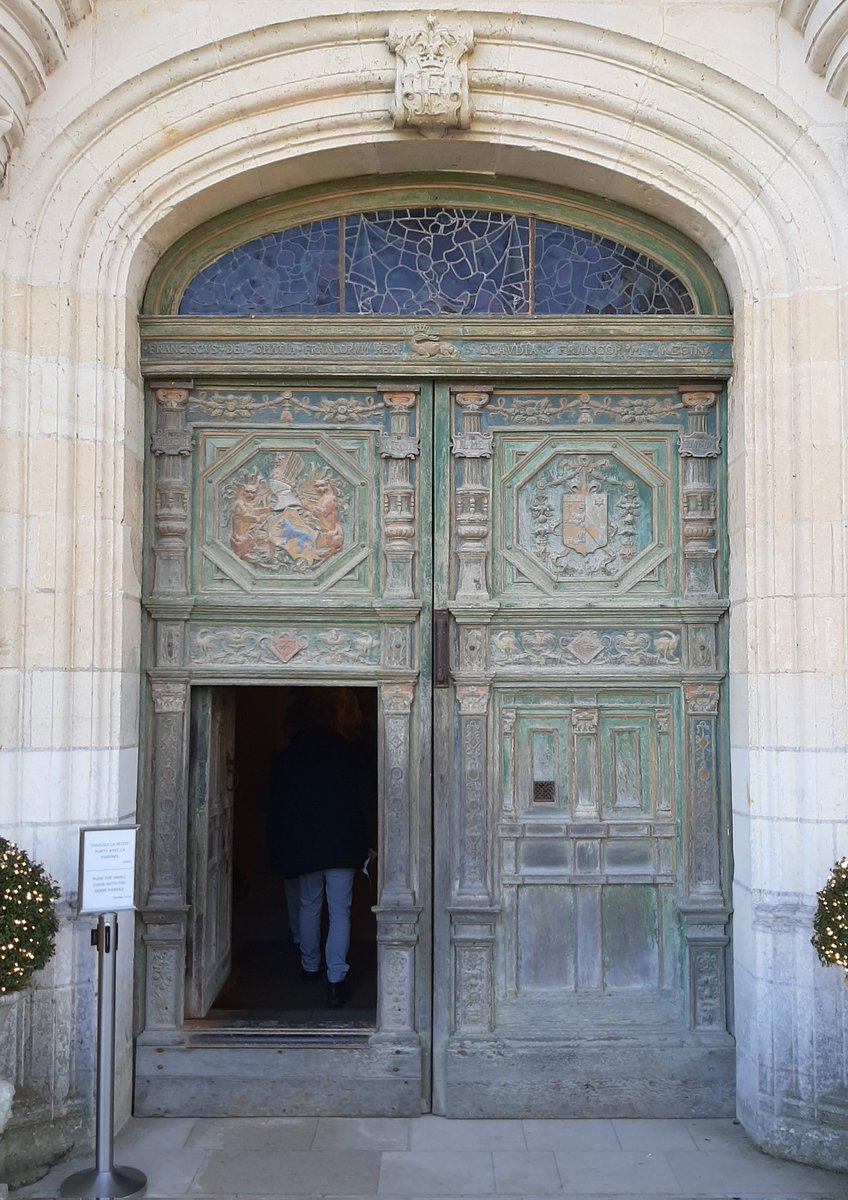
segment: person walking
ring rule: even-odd
[[[356,745],[339,731],[337,696],[312,694],[306,702],[310,707],[302,728],[273,759],[269,791],[275,840],[274,853],[285,879],[299,879],[299,930],[302,979],[317,983],[321,976],[321,917],[325,897],[328,911],[328,931],[324,949],[329,1007],[340,1007],[349,999],[347,958],[350,944],[350,911],[355,873],[371,856],[366,813],[368,773],[363,771]]]

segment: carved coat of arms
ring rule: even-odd
[[[230,500],[230,547],[240,559],[253,565],[268,568],[290,565],[300,570],[309,569],[333,556],[343,548],[345,539],[341,523],[343,503],[340,491],[340,482],[325,468],[306,464],[299,454],[289,452],[275,454],[270,469],[266,474],[255,468],[239,476],[228,489]]]
[[[397,56],[396,92],[393,119],[396,128],[415,127],[426,137],[441,137],[450,129],[465,129],[469,127],[471,114],[466,66],[462,59],[473,49],[474,39],[470,29],[445,25],[430,14],[425,28],[402,31],[391,31],[387,40],[388,46]]]
[[[607,545],[609,532],[608,519],[608,497],[606,493],[589,490],[585,485],[578,492],[562,496],[562,526],[561,537],[565,547],[585,556]]]

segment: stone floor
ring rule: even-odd
[[[147,1196],[161,1198],[199,1197],[209,1200],[351,1197],[412,1198],[519,1197],[528,1200],[550,1196],[609,1197],[625,1200],[647,1197],[758,1200],[848,1199],[848,1174],[835,1174],[771,1158],[756,1151],[738,1124],[725,1120],[452,1120],[431,1116],[414,1119],[374,1118],[133,1119],[116,1139],[115,1163],[140,1169],[148,1176]],[[71,1172],[94,1165],[92,1159],[62,1162],[38,1183],[11,1193],[13,1199],[57,1197],[62,1182]]]

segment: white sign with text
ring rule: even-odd
[[[125,826],[84,828],[80,832],[80,848],[79,913],[98,913],[134,909],[135,858],[137,825]]]

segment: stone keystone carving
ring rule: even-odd
[[[395,104],[392,114],[395,128],[417,128],[422,135],[429,138],[443,137],[449,129],[466,129],[470,127],[471,114],[467,69],[464,59],[474,47],[474,34],[468,27],[447,25],[431,14],[426,18],[426,27],[390,31],[387,40],[388,47],[397,57]]]

